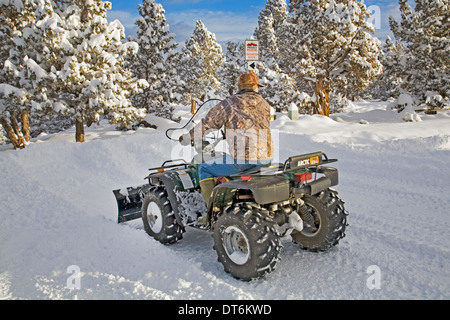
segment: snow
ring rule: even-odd
[[[97,35],[93,35],[92,37],[89,41],[89,46],[93,48],[98,47],[102,47],[106,44],[106,40],[105,35],[101,34],[95,34]]]
[[[287,237],[282,239],[283,248],[277,268],[263,280],[242,282],[225,273],[213,249],[213,241],[210,233],[188,227],[183,239],[175,245],[165,246],[147,236],[140,220],[117,225],[117,208],[112,190],[142,184],[149,168],[159,165],[170,157],[171,150],[179,144],[166,139],[163,129],[170,124],[161,119],[159,129],[141,128],[135,131],[119,132],[103,121],[86,129],[85,143],[74,143],[74,128],[57,134],[43,134],[36,138],[23,150],[12,150],[11,145],[0,146],[0,253],[0,299],[229,299],[233,300],[276,299],[450,299],[450,219],[449,215],[450,173],[450,111],[440,111],[434,115],[420,114],[421,122],[404,122],[396,111],[387,111],[387,103],[375,101],[356,101],[347,113],[334,114],[331,118],[316,116],[299,116],[297,120],[291,120],[284,114],[278,114],[271,126],[278,135],[280,160],[293,155],[321,150],[331,158],[340,159],[335,164],[340,173],[340,184],[335,187],[349,212],[347,234],[336,247],[324,253],[314,253],[301,250]],[[189,108],[176,110],[185,120],[189,113]],[[378,271],[380,277],[375,286],[371,281]]]
[[[19,98],[23,97],[25,95],[25,91],[22,90],[10,85],[3,83],[1,83],[0,86],[0,94],[3,96],[8,96],[13,95]]]
[[[43,78],[49,77],[48,76],[47,72],[38,65],[33,59],[29,58],[26,56],[24,59],[24,61],[28,68],[36,75],[36,79],[38,82]]]
[[[399,105],[412,106],[414,103],[412,97],[408,94],[403,93],[398,97],[397,104]]]

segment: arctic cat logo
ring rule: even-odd
[[[318,164],[320,161],[318,156],[316,156],[308,159],[300,160],[297,162],[297,166],[300,167],[300,166],[311,165]]]
[[[302,166],[310,164],[310,160],[309,159],[306,159],[298,161],[297,166]]]

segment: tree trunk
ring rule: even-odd
[[[323,79],[320,79],[316,82],[315,87],[315,94],[316,98],[314,110],[315,113],[329,117],[330,110],[329,99],[329,90],[325,87],[323,83]]]
[[[21,114],[22,131],[24,138],[27,143],[29,143],[31,139],[30,134],[30,127],[29,116],[27,111],[23,110]]]
[[[15,150],[16,149],[18,148],[23,149],[24,147],[24,145],[20,143],[20,141],[13,128],[9,123],[4,117],[0,117],[0,122],[2,125],[7,134],[7,135],[11,142]]]
[[[84,142],[84,126],[83,119],[77,118],[76,121],[76,132],[75,134],[76,138],[76,142]]]
[[[18,147],[21,149],[25,148],[26,144],[26,142],[20,127],[18,122],[16,116],[15,112],[10,112],[10,115],[11,125],[13,129],[16,136],[17,142],[18,143],[17,147]]]

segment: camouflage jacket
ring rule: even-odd
[[[229,97],[212,108],[201,122],[190,131],[191,137],[195,142],[202,138],[207,130],[218,130],[223,126],[225,129],[226,140],[228,144],[229,152],[235,159],[244,160],[270,160],[273,156],[273,143],[270,130],[270,106],[267,101],[254,91],[243,91],[235,95]]]

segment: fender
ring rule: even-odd
[[[217,200],[216,196],[221,193],[225,194],[230,192],[234,194],[236,190],[249,190],[253,195],[257,204],[266,204],[288,200],[290,196],[290,184],[288,179],[282,176],[278,176],[258,178],[259,177],[252,176],[250,180],[246,181],[237,180],[233,180],[216,186],[214,189],[212,198]]]

